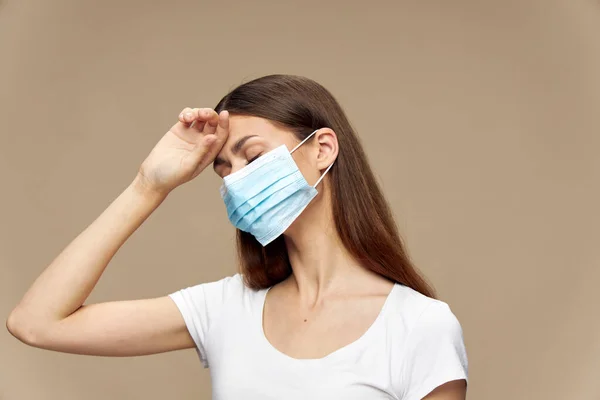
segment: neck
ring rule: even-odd
[[[339,294],[349,289],[356,288],[361,278],[374,273],[359,265],[344,247],[336,231],[331,214],[326,212],[332,208],[316,202],[305,209],[300,218],[296,220],[290,230],[285,237],[288,254],[293,272],[287,283],[298,291],[299,296],[302,302],[313,304],[320,302],[322,298],[332,294]]]

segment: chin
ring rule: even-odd
[[[297,233],[300,229],[301,225],[301,220],[300,222],[298,217],[283,233],[283,235],[287,238],[293,238]]]

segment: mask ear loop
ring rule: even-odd
[[[292,153],[308,140],[314,135],[314,133],[318,131],[318,129],[317,129],[310,134],[296,146],[290,151],[290,155]],[[322,180],[333,165],[335,163],[335,159],[327,168],[317,181],[313,186],[315,188]]]
[[[317,181],[314,185],[313,187],[316,188],[316,187],[322,180],[333,165],[335,163],[335,159],[327,168],[325,171]]]
[[[313,136],[315,132],[317,132],[318,129],[317,129],[310,134],[296,146],[290,151],[290,155],[292,153],[309,139]]]

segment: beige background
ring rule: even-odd
[[[143,159],[185,106],[213,106],[227,90],[249,79],[271,73],[291,73],[309,76],[329,88],[344,106],[359,133],[395,213],[410,252],[462,323],[470,364],[469,398],[490,400],[551,399],[600,399],[600,215],[600,2],[591,0],[431,1],[258,2],[38,1],[3,0],[0,4],[0,315],[3,319],[43,268],[127,186]],[[219,179],[209,171],[175,191],[118,252],[89,301],[140,298],[165,294],[196,283],[215,280],[235,271],[232,227],[228,224],[218,192]],[[0,400],[57,399],[210,399],[210,380],[193,350],[135,358],[104,358],[62,354],[26,347],[2,329],[0,333]]]

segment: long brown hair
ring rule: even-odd
[[[227,110],[232,115],[243,115],[261,117],[290,130],[301,140],[318,128],[330,127],[337,135],[340,150],[336,160],[325,179],[330,181],[334,223],[342,243],[353,257],[363,266],[394,281],[412,288],[428,297],[435,297],[435,291],[419,273],[409,258],[399,234],[390,209],[375,178],[359,140],[343,110],[332,94],[320,84],[306,77],[279,74],[265,76],[240,85],[223,97],[215,108],[217,112]],[[264,247],[249,233],[237,230],[238,255],[245,281],[248,286],[257,289],[267,288],[287,278],[292,272],[283,235]]]

